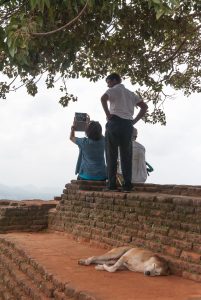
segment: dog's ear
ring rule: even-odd
[[[166,275],[171,275],[171,271],[168,261],[163,258],[164,266],[165,266],[165,270],[164,270]]]
[[[156,254],[153,256],[159,261],[165,264],[167,264],[168,263],[166,259],[163,257]]]
[[[170,275],[171,273],[170,267],[168,261],[163,257],[156,254],[155,253],[154,257],[163,264],[164,272],[165,275]]]
[[[154,254],[154,258],[158,259],[159,260],[165,260],[163,257],[158,255],[159,254]]]

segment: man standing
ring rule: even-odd
[[[107,84],[109,88],[101,98],[101,102],[106,115],[108,121],[106,125],[106,131],[105,135],[106,143],[106,156],[108,172],[108,190],[116,190],[117,158],[118,160],[118,146],[120,150],[120,155],[123,179],[124,179],[123,190],[125,192],[129,192],[132,187],[131,181],[132,171],[132,141],[133,125],[137,123],[145,114],[148,108],[147,104],[138,96],[129,90],[125,88],[123,84],[121,84],[121,77],[117,73],[113,73],[106,77]],[[137,116],[133,120],[134,108],[136,106],[140,107],[140,110]],[[108,108],[108,100],[110,104],[110,108]]]

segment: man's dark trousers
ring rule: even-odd
[[[118,146],[120,150],[121,165],[122,173],[124,181],[124,187],[129,189],[131,188],[132,166],[132,138],[133,126],[131,120],[123,119],[115,115],[113,115],[111,119],[107,122],[106,127],[105,137],[106,141],[106,156],[108,176],[108,187],[113,190],[116,186],[117,163],[118,155]]]

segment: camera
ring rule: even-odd
[[[74,123],[75,131],[85,131],[86,129],[86,127],[89,121],[89,117],[87,113],[80,113],[76,112],[75,115],[74,119]]]

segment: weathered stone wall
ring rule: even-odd
[[[194,186],[152,185],[136,185],[135,191],[127,194],[123,193],[102,192],[102,183],[96,183],[96,187],[93,182],[80,182],[72,181],[72,184],[67,184],[59,204],[55,209],[50,210],[49,217],[49,229],[68,232],[79,238],[83,238],[94,243],[105,246],[117,246],[129,244],[150,249],[167,257],[169,261],[173,273],[177,274],[190,279],[201,281],[201,186]]]
[[[62,282],[53,274],[47,271],[46,268],[30,256],[23,250],[5,236],[1,235],[0,238],[0,300],[49,300],[47,299],[58,300],[95,300],[95,298],[89,295],[89,293],[75,288],[68,282]]]
[[[57,201],[50,201],[34,200],[18,201],[4,200],[0,200],[0,233],[3,233],[11,231],[38,231],[47,228],[48,224],[48,213],[49,209],[56,207]]]

